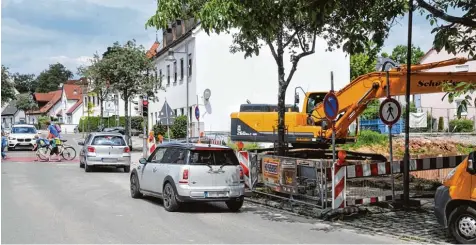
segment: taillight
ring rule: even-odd
[[[183,172],[183,174],[182,179],[187,180],[188,180],[189,174],[189,170],[187,169],[186,168]]]
[[[244,173],[242,168],[240,168],[240,180],[244,180]]]
[[[91,146],[88,146],[87,150],[89,151],[87,152],[94,153],[95,152],[95,148]]]
[[[125,147],[124,149],[124,153],[129,153],[130,152],[130,148],[129,147]]]

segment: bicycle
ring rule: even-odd
[[[69,161],[73,160],[76,156],[76,150],[71,145],[63,144],[68,140],[60,140],[64,143],[58,145],[58,154],[65,160]],[[38,155],[39,159],[44,160],[48,160],[50,153],[52,149],[51,144],[49,144],[45,147],[38,147],[36,154]]]

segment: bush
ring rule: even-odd
[[[244,143],[243,150],[247,151],[257,149],[261,149],[261,148],[257,143],[253,142],[248,142],[250,143]],[[226,145],[234,150],[237,150],[237,142],[228,141]]]
[[[410,102],[410,113],[414,113],[417,112],[417,109],[414,103],[415,102]],[[402,106],[402,111],[401,116],[404,121],[406,117],[406,106]]]
[[[50,117],[46,116],[41,116],[39,117],[38,118],[38,123],[37,121],[38,127],[38,129],[46,129],[46,122],[50,120]]]
[[[379,117],[379,113],[380,101],[377,99],[376,99],[369,102],[366,109],[362,112],[361,117],[362,120],[367,120],[378,119]]]
[[[438,124],[438,131],[441,132],[444,130],[444,121],[443,117],[439,117]]]
[[[108,118],[104,118],[96,117],[90,116],[92,117],[82,117],[78,126],[78,130],[83,133],[83,128],[87,133],[88,129],[88,124],[89,126],[89,132],[92,132],[97,131],[98,128],[101,123],[106,127],[115,127],[117,123],[117,118],[118,117],[114,116]],[[132,117],[131,118],[131,129],[133,129],[138,130],[142,132],[142,126],[143,118],[139,116],[134,116]],[[125,122],[126,118],[124,117],[119,117],[119,126],[121,127],[125,127]]]
[[[176,117],[176,118],[173,125],[171,126],[170,130],[174,138],[185,138],[187,135],[187,119],[185,115],[184,115]]]
[[[363,130],[357,138],[356,142],[354,146],[359,147],[365,145],[384,144],[388,143],[388,139],[387,135],[386,135],[376,132],[369,130]]]
[[[427,131],[432,131],[435,127],[436,122],[436,118],[432,117],[433,116],[429,113],[427,113]]]
[[[160,123],[153,126],[153,128],[154,136],[158,138],[159,133],[161,135],[165,138],[169,138],[167,131],[167,126],[163,125],[161,125]],[[172,137],[172,132],[171,135]],[[172,138],[171,136],[170,138]]]
[[[474,130],[474,123],[472,120],[466,119],[457,119],[449,121],[450,131],[455,132],[473,132]]]

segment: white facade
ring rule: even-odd
[[[19,110],[13,115],[11,115],[1,116],[2,120],[2,127],[9,127],[11,128],[14,124],[23,123],[28,123],[27,119],[26,119],[24,111]]]
[[[189,106],[191,122],[196,124],[196,120],[194,110],[198,100],[200,112],[200,131],[230,132],[230,114],[239,110],[240,105],[248,100],[252,103],[277,103],[278,84],[277,79],[277,65],[268,47],[264,46],[260,51],[259,56],[245,59],[243,53],[230,54],[229,48],[232,43],[232,34],[207,34],[198,27],[193,31],[193,35],[173,47],[174,52],[185,52],[185,42],[189,43],[188,49],[192,62],[192,74],[189,86]],[[315,54],[302,58],[286,93],[286,104],[293,104],[294,88],[300,86],[306,91],[330,91],[330,74],[333,70],[335,90],[339,90],[350,82],[350,58],[341,50],[326,53],[327,43],[323,40],[317,40]],[[165,60],[167,52],[157,58],[157,64],[158,74],[162,73],[164,86],[167,91],[161,91],[156,95],[160,100],[156,103],[151,103],[149,107],[149,127],[156,123],[156,115],[161,109],[165,100],[178,115],[185,114],[186,102],[186,90],[187,72],[184,72],[184,78],[180,81],[181,73],[180,60],[184,57],[184,70],[186,70],[187,54],[175,53],[175,57],[177,61],[177,82],[174,84],[174,63]],[[203,93],[205,89],[211,89],[211,96],[208,104],[204,106]],[[291,67],[289,56],[284,58],[287,76]],[[167,84],[167,68],[170,64],[170,84]],[[198,136],[198,131],[194,130],[195,124],[192,136]]]
[[[470,95],[474,99],[476,94],[466,94],[455,98],[453,103],[449,103],[446,96],[443,101],[442,99],[445,93],[435,93],[431,94],[423,94],[419,95],[420,99],[420,103],[423,111],[427,111],[431,113],[434,118],[438,119],[439,117],[443,117],[445,126],[445,129],[448,125],[448,119],[452,120],[456,118],[457,109],[461,100],[467,95]],[[468,57],[468,53],[463,53],[456,55],[450,54],[443,50],[438,53],[436,50],[431,50],[421,59],[421,64],[429,63],[459,57]],[[476,61],[470,61],[463,65],[456,65],[431,69],[426,71],[443,72],[476,72]],[[476,109],[472,103],[472,107],[468,107],[468,111],[462,113],[462,117],[474,120],[476,119]]]

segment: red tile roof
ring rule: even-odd
[[[48,103],[47,104],[36,111],[30,112],[30,114],[40,114],[48,112],[51,108],[61,100],[62,92],[62,90],[56,90],[58,91],[54,91],[47,93],[34,93],[34,96],[37,101],[45,102],[48,101]]]
[[[65,113],[67,114],[71,114],[83,103],[83,99],[82,97]]]
[[[69,100],[79,100],[82,96],[81,91],[82,93],[81,88],[79,85],[69,84],[64,84],[63,87],[66,94],[66,98]]]
[[[155,41],[151,47],[147,52],[146,54],[147,58],[151,58],[155,56],[157,53],[157,48],[159,47],[160,43],[157,41]]]

